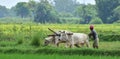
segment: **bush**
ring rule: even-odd
[[[71,17],[61,17],[60,19],[60,23],[65,24],[79,24],[80,21],[79,18]]]
[[[19,33],[15,35],[14,34],[16,41],[17,39],[17,44],[22,44],[24,41],[24,34],[23,33]]]
[[[3,17],[5,18],[0,18],[0,23],[19,23],[17,24],[24,23],[29,23],[31,20],[30,18],[26,18],[22,19],[24,18],[14,17]],[[33,21],[34,20],[32,20],[32,21]]]
[[[22,39],[18,40],[18,43],[16,44],[22,44],[23,42],[23,40]]]
[[[70,13],[62,12],[58,14],[60,15],[58,16],[63,17],[72,17],[74,16]]]
[[[32,39],[31,45],[36,46],[40,46],[40,40],[39,31],[38,33],[34,33]]]
[[[113,23],[115,24],[120,24],[120,20],[119,20],[115,22]]]
[[[100,18],[96,17],[97,18],[94,18],[88,23],[93,24],[103,24],[102,20]]]
[[[57,23],[57,19],[59,19],[57,12],[55,10],[51,5],[52,4],[47,3],[47,0],[43,1],[45,0],[43,0],[39,3],[38,4],[37,8],[35,12],[35,14],[34,18],[35,16],[34,20],[35,22],[39,22],[44,24],[44,23],[48,22],[49,23],[53,22],[51,23]]]
[[[99,37],[100,41],[120,41],[119,38],[120,38],[120,34],[100,34]]]

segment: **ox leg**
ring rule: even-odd
[[[70,44],[70,48],[74,48],[74,44]]]
[[[84,43],[79,44],[82,46],[80,47],[84,47]]]
[[[72,45],[70,45],[70,48],[72,48]]]
[[[55,44],[58,46],[56,47],[59,47],[59,43]]]
[[[89,48],[91,46],[88,44],[85,45]]]
[[[69,42],[66,42],[66,47],[67,49],[69,45],[70,46]]]
[[[60,43],[58,39],[55,39],[55,43],[56,47],[59,47],[59,43]]]
[[[89,49],[90,45],[89,42],[86,42],[86,45]]]
[[[69,43],[70,41],[70,48],[74,48],[74,40],[72,39],[70,39]]]
[[[90,45],[89,40],[88,38],[85,42],[86,45],[89,49]]]
[[[59,42],[56,42],[55,44],[58,48],[59,46]]]
[[[65,47],[68,48],[68,44],[67,43]]]

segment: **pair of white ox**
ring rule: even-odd
[[[44,41],[45,46],[49,44],[50,43],[54,44],[58,47],[60,43],[65,43],[66,45],[66,47],[70,47],[71,48],[72,46],[72,49],[75,45],[77,47],[84,46],[85,43],[88,48],[89,46],[89,39],[88,35],[87,35],[83,33],[73,33],[69,31],[63,30],[59,30],[61,31],[54,32],[54,34],[50,35],[49,34],[47,38],[45,38],[45,43]]]

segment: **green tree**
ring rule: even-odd
[[[75,0],[54,0],[55,4],[55,9],[59,12],[65,12],[72,13],[76,7],[79,3]]]
[[[90,24],[103,24],[103,23],[101,19],[97,17],[93,18],[89,23]]]
[[[113,16],[117,19],[114,19],[114,21],[120,20],[120,16],[119,18],[120,14],[120,6],[119,6],[113,10],[113,14],[114,12]]]
[[[17,8],[13,7],[9,9],[9,16],[12,17],[16,17],[16,14],[15,9]]]
[[[4,6],[0,6],[0,18],[3,17],[7,16],[8,14],[8,9]]]
[[[80,5],[75,9],[75,13],[74,14],[78,17],[82,18],[83,19],[79,22],[84,24],[86,23],[90,23],[89,22],[92,18],[97,16],[96,6],[94,5],[89,4],[87,5],[82,5],[84,4]]]
[[[14,7],[17,8],[15,10],[17,15],[22,17],[23,18],[28,16],[29,15],[29,11],[28,4],[25,2],[21,2],[17,3],[18,4]]]
[[[47,0],[41,0],[38,4],[38,5],[37,9],[35,13],[35,17],[34,21],[36,22],[45,23],[47,22],[52,23],[57,22],[58,18],[57,13],[53,7],[51,6]]]
[[[116,7],[120,5],[120,0],[95,0],[96,2],[96,4],[98,8],[98,15],[102,20],[104,23],[111,23],[115,21],[117,20],[112,20],[116,18],[114,17],[113,16],[113,12],[112,12]]]
[[[34,19],[36,7],[37,7],[37,3],[33,0],[29,0],[28,5],[28,6],[30,10],[30,16],[33,20]]]

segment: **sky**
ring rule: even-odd
[[[5,6],[8,8],[10,8],[14,6],[19,2],[28,2],[30,0],[0,0],[0,5]],[[84,4],[90,3],[91,4],[95,4],[95,1],[93,0],[77,0],[81,3],[86,3]],[[38,1],[40,0],[36,0],[34,1]]]

